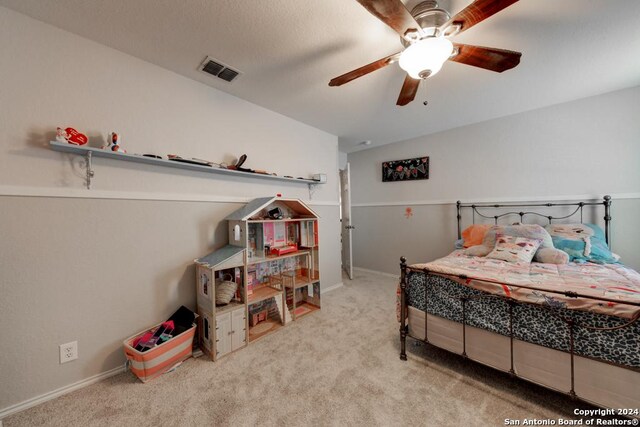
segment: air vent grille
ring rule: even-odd
[[[218,75],[225,67],[222,65],[214,61],[208,61],[204,67],[203,66],[203,71],[204,71],[215,76],[219,76]]]
[[[226,81],[230,82],[236,78],[239,74],[239,73],[231,69],[227,68],[224,68],[218,75],[218,77]]]
[[[221,62],[210,57],[208,57],[201,63],[200,70],[207,73],[217,77],[227,82],[231,82],[235,79],[242,73],[229,67]]]

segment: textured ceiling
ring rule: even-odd
[[[331,78],[400,50],[401,45],[395,33],[371,15],[354,0],[271,0],[267,1],[205,0],[0,0],[0,4],[35,18],[117,49],[338,136],[341,150],[348,152],[366,148],[357,142],[371,140],[371,147],[640,84],[640,0],[522,0],[454,39],[459,42],[523,51],[522,63],[513,70],[500,74],[456,63],[446,63],[441,72],[423,84],[415,101],[404,108],[395,105],[405,74],[395,64],[340,87],[328,87]],[[241,77],[230,85],[196,69],[207,54],[243,72]],[[440,1],[453,14],[469,4],[470,0]],[[410,7],[418,2],[409,0]]]

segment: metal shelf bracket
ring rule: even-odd
[[[86,185],[87,189],[91,190],[91,181],[95,174],[93,169],[92,168],[92,152],[88,150],[85,156],[86,179]]]
[[[311,200],[313,196],[313,195],[317,189],[319,184],[311,183],[308,184],[309,194],[309,199]]]

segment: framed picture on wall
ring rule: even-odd
[[[429,157],[426,156],[409,159],[382,162],[382,182],[388,182],[407,181],[429,179]]]

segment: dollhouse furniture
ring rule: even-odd
[[[320,284],[318,254],[318,216],[308,206],[298,199],[286,199],[278,197],[257,198],[225,218],[228,222],[229,244],[196,261],[197,309],[199,317],[199,340],[202,350],[214,361],[237,350],[301,317],[320,309]],[[216,305],[216,281],[231,279],[237,284],[236,293],[229,304]],[[278,209],[283,215],[279,218],[273,218],[268,213]]]
[[[266,320],[268,312],[265,310],[253,314],[250,318],[250,326],[255,326],[259,323]]]

